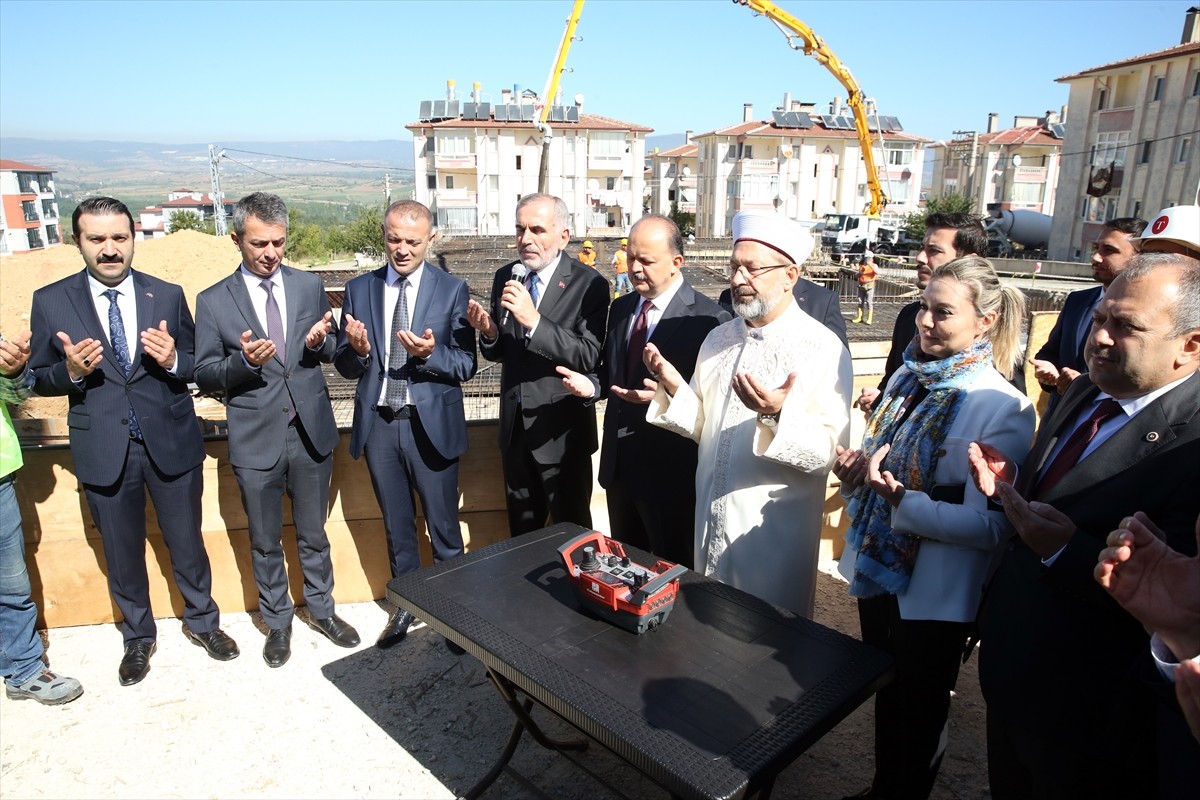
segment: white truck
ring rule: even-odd
[[[836,261],[842,261],[850,254],[860,254],[869,249],[876,254],[885,255],[900,251],[901,230],[898,226],[883,222],[880,218],[862,214],[828,214],[825,218],[821,235],[821,243],[824,251]]]

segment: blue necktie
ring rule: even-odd
[[[132,360],[125,332],[122,315],[117,300],[119,292],[115,289],[109,289],[104,292],[105,297],[110,301],[110,305],[108,317],[109,321],[110,342],[119,363],[126,377],[130,375],[132,368]],[[131,438],[142,439],[142,433],[133,406],[129,406],[129,434]]]
[[[540,282],[537,273],[530,271],[528,279],[528,289],[533,303],[536,309],[540,296],[539,286]]]

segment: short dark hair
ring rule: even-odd
[[[128,219],[131,236],[135,231],[135,225],[133,217],[127,206],[115,198],[104,196],[99,196],[86,199],[76,207],[72,215],[72,230],[77,243],[80,235],[79,218],[84,215],[101,216],[123,215]]]
[[[644,222],[652,221],[662,225],[668,230],[668,247],[671,254],[680,256],[684,255],[682,234],[677,224],[669,217],[659,214],[645,214],[634,224],[633,229]],[[629,233],[633,233],[632,227]]]
[[[1132,239],[1139,237],[1148,225],[1147,221],[1137,217],[1124,217],[1122,218],[1115,218],[1104,223],[1101,236],[1113,231],[1125,234]],[[1142,241],[1132,241],[1135,252],[1141,252]]]
[[[233,215],[233,222],[234,230],[239,236],[244,234],[246,218],[252,216],[267,224],[282,225],[286,230],[288,226],[288,210],[283,200],[276,195],[263,192],[256,192],[241,198],[235,207]]]
[[[928,215],[925,219],[926,230],[934,228],[947,228],[956,230],[953,244],[958,258],[968,255],[986,256],[988,239],[986,231],[980,218],[964,212],[936,212]]]

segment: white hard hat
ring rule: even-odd
[[[1182,205],[1164,209],[1148,224],[1141,237],[1134,238],[1145,246],[1146,242],[1155,241],[1173,242],[1195,251],[1200,250],[1200,205]]]
[[[872,259],[875,253],[869,250],[865,250],[863,254],[863,258],[867,260]]]

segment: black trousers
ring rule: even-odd
[[[554,523],[570,522],[591,528],[590,504],[593,479],[590,453],[573,454],[554,464],[540,464],[533,457],[525,441],[525,431],[519,421],[514,426],[511,440],[502,453],[502,457],[510,535],[515,536],[545,527],[548,519]]]
[[[875,772],[873,787],[880,796],[889,800],[924,800],[931,792],[944,753],[951,692],[955,685],[966,640],[973,626],[969,623],[901,619],[895,595],[885,595],[857,601],[863,641],[892,655],[896,664],[896,679],[876,695]]]

